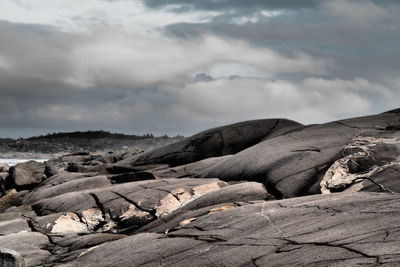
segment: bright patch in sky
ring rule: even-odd
[[[109,26],[123,29],[130,32],[141,33],[152,33],[153,30],[164,26],[170,24],[182,22],[207,22],[213,17],[219,14],[219,12],[212,12],[198,11],[187,13],[175,13],[166,8],[158,10],[148,9],[139,1],[80,0],[21,0],[7,1],[2,0],[0,3],[0,20],[18,23],[37,24],[50,25],[67,32],[86,31],[92,28]]]

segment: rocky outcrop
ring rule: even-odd
[[[206,265],[217,266],[355,266],[363,265],[372,266],[395,266],[400,264],[398,249],[400,245],[399,229],[396,225],[400,215],[400,195],[367,193],[349,194],[342,193],[328,196],[322,195],[276,201],[260,201],[245,205],[222,209],[209,209],[209,212],[187,220],[183,220],[164,233],[141,233],[88,250],[67,266],[80,266],[84,265],[109,266],[117,262],[123,266],[202,266]]]
[[[18,164],[10,168],[10,181],[11,185],[17,188],[30,188],[34,187],[40,183],[45,179],[45,173],[44,175],[45,167],[44,163],[33,161],[29,161],[27,162]]]
[[[9,170],[9,166],[6,164],[0,164],[0,172],[8,172]]]
[[[187,164],[207,158],[234,154],[255,144],[266,138],[270,138],[289,131],[302,125],[293,121],[281,119],[268,119],[266,120],[260,120],[248,121],[216,128],[202,132],[176,143],[135,156],[119,162],[116,166],[122,166],[126,165],[130,166],[154,164],[168,164],[172,166]]]
[[[231,158],[207,169],[201,173],[201,177],[217,177],[223,180],[246,180],[262,182],[267,186],[268,190],[278,198],[292,197],[322,193],[320,184],[327,170],[338,160],[342,158],[346,146],[361,134],[366,138],[379,138],[385,136],[390,139],[399,132],[390,128],[398,124],[399,117],[397,113],[386,113],[373,116],[359,118],[300,128],[272,139],[266,140],[235,155]]]
[[[62,184],[50,191],[45,189],[34,192],[24,198],[23,204],[31,204],[37,214],[43,216],[48,215],[44,224],[46,228],[51,228],[50,232],[62,232],[64,225],[73,226],[72,230],[68,228],[68,232],[74,231],[78,233],[83,232],[89,232],[93,230],[121,232],[132,231],[163,215],[168,214],[188,202],[208,192],[217,190],[227,184],[216,179],[181,179],[153,180],[112,185],[93,182],[88,182],[93,184],[93,189],[70,192],[78,180],[80,185],[85,183],[87,179],[104,179],[103,175],[91,178],[83,178]],[[60,192],[55,196],[53,192]]]
[[[274,266],[400,266],[400,234],[398,224],[400,220],[400,113],[395,110],[387,113],[317,125],[303,126],[287,120],[264,120],[245,122],[208,130],[164,148],[134,155],[113,153],[101,154],[84,153],[65,155],[42,164],[30,162],[18,165],[0,174],[4,185],[0,194],[0,266]]]
[[[358,136],[348,145],[344,149],[343,153],[344,157],[336,161],[328,170],[325,174],[320,184],[322,193],[328,193],[342,191],[376,191],[400,192],[400,179],[399,174],[400,166],[400,135],[394,134],[390,138],[382,136],[380,137],[362,136]],[[399,178],[393,177],[393,175],[398,176]]]

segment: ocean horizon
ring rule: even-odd
[[[12,158],[0,158],[0,164],[6,164],[10,166],[13,166],[17,164],[22,163],[33,160],[33,161],[42,162],[49,160],[47,159],[30,159]]]

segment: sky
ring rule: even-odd
[[[189,135],[213,127],[246,120],[266,118],[288,118],[305,124],[320,123],[345,118],[377,113],[400,107],[400,1],[394,0],[201,0],[0,0],[0,137],[25,137],[52,132],[100,129],[133,134],[153,133],[157,135]]]

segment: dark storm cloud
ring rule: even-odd
[[[398,48],[400,41],[400,7],[396,1],[376,1],[381,6],[369,1],[342,1],[327,1],[306,10],[294,10],[270,17],[256,16],[256,21],[250,21],[242,23],[235,23],[232,18],[223,14],[218,18],[206,23],[179,23],[166,26],[164,30],[167,34],[181,38],[192,38],[208,33],[245,40],[259,46],[263,46],[272,48],[283,53],[290,53],[294,51],[303,51],[314,56],[331,59],[334,63],[332,71],[328,77],[332,78],[337,77],[346,78],[363,77],[375,80],[396,76],[400,65],[400,52]],[[235,1],[232,1],[231,5],[235,7]],[[303,6],[299,0],[298,7]],[[347,13],[342,10],[350,9]]]
[[[199,114],[190,115],[190,107],[181,102],[181,98],[188,99],[184,92],[186,85],[195,81],[196,72],[222,62],[234,62],[240,65],[247,64],[266,69],[273,73],[281,72],[294,73],[300,72],[317,73],[325,71],[325,62],[302,55],[284,57],[270,49],[262,48],[254,48],[245,43],[232,40],[226,40],[213,36],[179,42],[162,37],[151,37],[107,29],[86,33],[69,33],[57,31],[52,27],[1,22],[0,27],[0,109],[0,135],[8,135],[14,131],[16,136],[52,131],[101,128],[109,130],[120,130],[126,132],[182,133],[186,134],[210,126],[210,121]],[[213,124],[220,124],[222,119],[218,119]],[[192,123],[199,120],[203,122]]]
[[[106,15],[103,22],[92,27],[86,17],[81,17],[85,22],[85,31],[76,31],[76,24],[67,32],[56,26],[0,22],[0,136],[25,136],[55,131],[101,129],[134,133],[179,134],[188,135],[206,128],[248,119],[275,117],[287,117],[307,124],[384,111],[398,107],[400,80],[398,73],[400,66],[400,52],[397,47],[400,40],[400,5],[395,1],[333,0],[329,1],[190,1],[144,1],[151,10],[163,13],[163,18],[170,18],[171,12],[179,12],[183,22],[157,27],[157,34],[140,33],[108,25]],[[125,18],[129,29],[135,16]],[[121,2],[100,0],[104,3]]]
[[[284,0],[286,1],[278,0],[245,0],[247,1],[239,0],[205,0],[201,1],[191,0],[166,0],[162,1],[156,0],[145,0],[144,3],[148,6],[152,8],[157,8],[164,7],[172,5],[178,5],[189,6],[194,9],[209,10],[217,10],[238,9],[242,10],[258,8],[273,9],[289,9],[308,8],[313,7],[318,4],[322,0]],[[187,11],[183,7],[181,10],[182,12]]]
[[[171,11],[180,12],[188,12],[196,10],[231,12],[233,10],[237,11],[237,14],[247,14],[261,9],[272,10],[277,10],[298,11],[302,9],[314,9],[327,2],[333,2],[337,0],[324,0],[245,0],[247,1],[239,0],[204,0],[200,1],[194,0],[165,0],[161,1],[157,0],[143,0],[143,3],[150,8],[164,8],[169,7]],[[362,0],[353,0],[353,2],[370,2],[378,5],[389,6],[392,4],[397,4],[398,0],[370,0],[366,1]],[[105,0],[108,1],[121,1],[119,0]],[[355,9],[353,13],[356,13]]]

